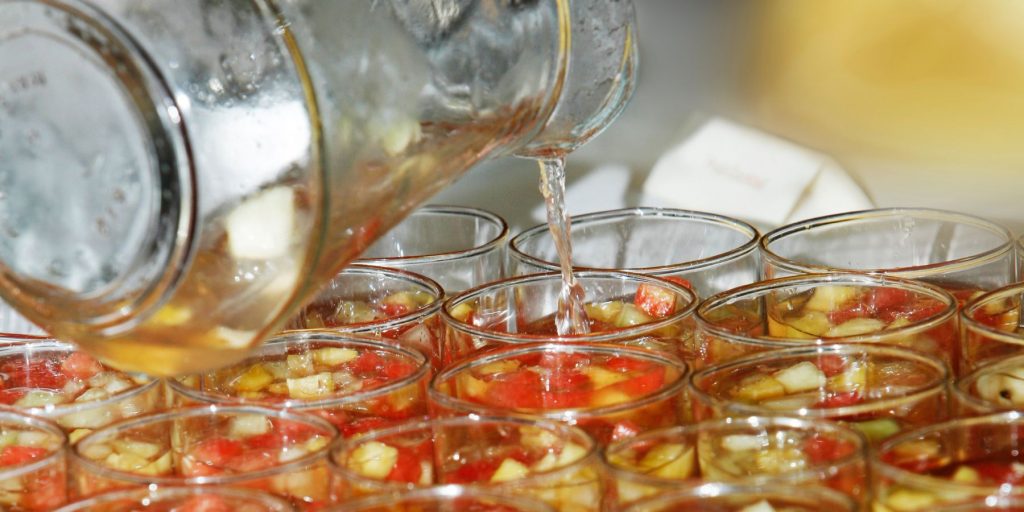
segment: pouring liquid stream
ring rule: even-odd
[[[585,300],[585,290],[576,280],[572,270],[572,252],[569,219],[565,202],[565,158],[560,156],[538,160],[541,173],[540,190],[545,200],[548,225],[556,247],[562,276],[562,283],[555,320],[556,331],[559,336],[589,334],[589,323],[584,306]]]

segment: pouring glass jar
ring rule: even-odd
[[[366,246],[415,207],[485,157],[512,153],[532,140],[552,114],[565,80],[570,27],[567,0],[174,0],[0,0],[0,296],[57,337],[72,340],[117,367],[163,376],[213,368],[239,359]]]

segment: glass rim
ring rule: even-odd
[[[191,486],[167,486],[162,485],[154,487],[133,488],[110,490],[71,502],[58,508],[53,512],[74,512],[86,510],[90,507],[125,500],[138,502],[151,497],[155,503],[160,503],[166,498],[174,499],[184,497],[210,495],[251,500],[267,507],[272,511],[283,512],[289,512],[295,510],[289,502],[272,494],[254,489],[235,487]]]
[[[361,486],[370,486],[378,489],[389,488],[407,490],[431,487],[435,485],[424,486],[413,483],[388,481],[367,477],[343,465],[338,459],[360,445],[367,442],[424,430],[475,425],[479,427],[514,425],[520,427],[542,428],[548,432],[554,432],[560,440],[567,442],[581,442],[586,451],[582,457],[567,465],[554,468],[511,481],[495,482],[468,482],[460,485],[499,489],[510,486],[534,485],[540,483],[545,479],[558,477],[574,472],[591,463],[599,463],[599,449],[594,439],[579,427],[547,419],[534,419],[512,416],[474,415],[458,416],[425,417],[393,425],[348,439],[340,438],[331,448],[328,460],[331,471],[342,476],[348,482]]]
[[[690,221],[696,221],[727,228],[750,236],[749,240],[732,249],[704,258],[671,264],[646,267],[632,267],[620,270],[626,271],[651,275],[664,275],[707,268],[738,259],[749,254],[756,252],[761,235],[757,228],[746,222],[727,216],[705,212],[672,208],[650,207],[634,207],[621,209],[593,212],[572,216],[570,220],[570,230],[591,223],[597,223],[616,218],[642,218],[647,217],[680,219]],[[526,253],[519,248],[526,240],[548,232],[548,224],[538,224],[521,232],[509,241],[509,256],[548,271],[559,270],[559,264]],[[600,271],[619,270],[581,265],[573,265],[573,269]]]
[[[445,300],[445,292],[442,286],[432,279],[424,275],[402,269],[355,263],[347,266],[332,278],[331,283],[340,278],[347,273],[365,275],[381,274],[390,279],[394,279],[422,286],[427,289],[433,296],[433,302],[404,314],[385,318],[378,321],[364,322],[319,329],[329,329],[333,331],[350,334],[371,334],[400,327],[406,324],[422,320],[436,313],[441,310]],[[279,335],[316,329],[287,329],[277,333]],[[313,301],[320,297],[319,293],[313,297]]]
[[[958,312],[957,301],[949,292],[935,285],[894,276],[845,272],[802,274],[760,281],[721,292],[702,301],[694,314],[698,329],[727,340],[742,344],[760,346],[772,349],[783,347],[797,347],[832,344],[837,342],[850,343],[881,343],[879,339],[920,333],[934,328],[955,318]],[[869,286],[879,288],[891,287],[907,290],[941,300],[946,307],[928,319],[892,329],[851,336],[833,337],[819,337],[805,339],[781,338],[768,336],[756,337],[736,333],[720,328],[705,317],[712,310],[737,300],[760,297],[767,292],[805,285],[810,286],[823,284]]]
[[[93,431],[81,438],[68,452],[70,459],[90,473],[101,477],[144,486],[156,485],[199,486],[226,485],[268,477],[294,470],[299,470],[317,461],[328,457],[330,445],[338,438],[338,430],[329,422],[316,416],[302,412],[251,405],[227,405],[207,404],[179,407],[152,414],[134,417],[114,423]],[[329,442],[319,450],[279,465],[256,471],[225,475],[200,476],[146,475],[110,468],[80,454],[80,449],[97,440],[117,439],[119,433],[137,428],[186,418],[221,415],[225,417],[254,414],[313,426],[325,432]]]
[[[492,292],[523,285],[530,285],[544,281],[561,281],[561,274],[557,272],[549,272],[510,277],[483,284],[447,298],[440,310],[442,321],[446,326],[468,335],[490,339],[515,346],[531,343],[560,342],[583,343],[609,343],[621,338],[642,337],[651,332],[674,324],[693,316],[701,301],[694,291],[680,284],[651,275],[620,271],[586,271],[573,272],[577,281],[592,279],[607,279],[638,282],[642,284],[651,284],[668,289],[677,295],[681,295],[689,301],[684,308],[657,320],[624,328],[579,335],[572,335],[513,333],[501,332],[478,327],[456,319],[451,315],[451,311],[456,305],[466,303]]]
[[[42,469],[65,457],[65,455],[69,450],[69,440],[66,433],[51,420],[28,414],[14,408],[0,407],[0,424],[15,424],[33,429],[29,431],[43,431],[54,436],[60,442],[57,448],[43,457],[24,464],[0,468],[0,481],[19,477]]]
[[[1015,507],[1008,510],[1018,510],[1024,507],[1024,498],[1019,497],[1019,495],[991,495],[984,497],[976,497],[966,502],[940,504],[936,504],[934,508],[930,508],[931,512],[977,512],[980,510],[992,511],[1007,510],[1006,507]]]
[[[451,484],[419,488],[402,493],[398,496],[386,494],[372,495],[351,500],[324,510],[324,512],[356,512],[377,507],[386,507],[397,502],[430,502],[440,500],[464,499],[492,501],[504,506],[511,506],[518,510],[531,510],[539,512],[554,512],[554,508],[544,502],[524,496],[506,493],[493,492],[478,486]]]
[[[883,454],[888,452],[900,444],[931,435],[979,425],[988,425],[998,427],[1017,427],[1024,426],[1024,413],[1017,411],[1004,411],[980,416],[956,418],[900,433],[883,441],[878,447],[869,454],[871,466],[882,476],[901,482],[907,482],[919,487],[933,487],[939,484],[944,488],[975,493],[991,493],[995,489],[997,494],[1007,494],[998,492],[1000,485],[991,485],[971,484],[950,479],[941,479],[900,468],[883,460]],[[1023,490],[1009,494],[1020,496]]]
[[[41,407],[19,407],[12,405],[8,407],[37,416],[53,419],[58,419],[64,416],[106,407],[123,400],[130,400],[149,392],[160,386],[162,380],[139,373],[125,372],[104,364],[105,371],[113,371],[126,376],[134,381],[134,377],[146,377],[148,381],[125,390],[114,394],[104,399],[84,402],[73,402],[62,404],[53,404]],[[45,338],[37,342],[13,344],[9,345],[0,345],[0,359],[21,354],[29,356],[34,352],[47,353],[52,352],[87,353],[74,345],[51,338]]]
[[[508,417],[540,418],[557,421],[571,421],[596,418],[640,408],[685,393],[690,368],[683,360],[673,354],[619,345],[591,343],[568,344],[558,343],[531,343],[494,350],[461,360],[433,376],[428,389],[428,401],[448,409],[480,415],[497,415]],[[664,367],[674,367],[681,372],[675,382],[666,384],[657,391],[627,402],[605,406],[588,408],[528,409],[501,408],[497,406],[466,401],[438,390],[440,385],[473,368],[483,366],[499,360],[534,353],[553,352],[577,352],[620,355],[625,351],[629,357],[656,361]]]
[[[975,368],[968,373],[956,379],[952,387],[952,392],[957,400],[978,410],[990,414],[1015,410],[1014,408],[999,405],[985,399],[970,392],[970,387],[982,377],[1009,368],[1024,368],[1024,354],[1019,354],[1008,358],[991,362]]]
[[[974,319],[973,314],[992,301],[1009,297],[1018,297],[1024,293],[1024,283],[1019,282],[989,291],[971,300],[960,309],[959,318],[962,328],[966,331],[978,333],[1003,343],[1018,345],[1024,345],[1024,335],[1017,335],[988,326]],[[1024,302],[1018,303],[1018,308],[1024,309]]]
[[[433,263],[463,259],[486,253],[503,247],[509,233],[509,227],[506,221],[499,215],[480,208],[451,205],[426,205],[412,212],[409,217],[420,215],[451,215],[463,217],[480,219],[490,223],[498,228],[498,232],[494,237],[482,244],[461,250],[422,254],[407,256],[396,256],[376,258],[358,258],[352,263],[375,266],[383,266]]]
[[[819,273],[842,270],[873,274],[884,274],[913,279],[931,276],[937,269],[950,270],[965,269],[996,260],[1014,250],[1014,239],[1009,229],[981,217],[949,210],[915,207],[896,207],[871,209],[840,213],[813,218],[782,226],[764,234],[758,243],[764,262],[789,272],[800,273]],[[905,267],[862,269],[840,269],[818,264],[800,262],[783,256],[770,248],[771,244],[793,234],[806,232],[822,226],[828,226],[856,220],[894,217],[900,214],[913,217],[948,221],[961,225],[970,225],[1004,237],[1004,242],[996,247],[978,253],[953,260]]]
[[[286,355],[288,347],[308,342],[323,343],[336,346],[356,345],[363,349],[390,351],[412,359],[416,364],[416,370],[408,375],[379,387],[345,396],[332,397],[309,401],[291,399],[276,401],[245,398],[218,393],[211,393],[191,388],[174,379],[166,379],[168,387],[186,397],[206,404],[256,406],[305,412],[316,409],[342,406],[353,403],[357,403],[381,397],[420,381],[430,373],[430,364],[428,359],[423,353],[398,344],[388,343],[384,340],[344,333],[339,333],[326,330],[292,330],[269,339],[247,357],[233,366],[243,365],[270,355],[269,352],[280,351],[280,355]]]
[[[690,375],[688,386],[690,396],[703,405],[751,415],[782,415],[824,419],[857,415],[894,407],[905,402],[921,400],[933,395],[940,394],[947,390],[951,371],[943,361],[932,355],[898,346],[879,344],[831,344],[787,348],[752,354],[701,369]],[[739,403],[708,393],[699,384],[716,374],[780,359],[803,360],[815,356],[866,352],[870,358],[875,355],[893,355],[905,361],[912,360],[920,364],[931,366],[938,374],[935,378],[909,392],[855,405],[830,408],[804,408],[797,410],[773,410],[754,404]]]
[[[796,497],[806,497],[815,502],[825,501],[830,504],[842,504],[847,511],[852,512],[858,510],[856,502],[849,496],[821,485],[813,486],[773,485],[769,486],[749,485],[721,482],[712,482],[663,493],[632,502],[621,508],[621,512],[646,512],[653,508],[668,506],[681,500],[693,499],[724,498],[734,497],[738,498],[749,497],[755,499],[760,496],[776,496],[781,498]]]
[[[749,428],[768,427],[780,430],[801,431],[814,434],[825,433],[853,442],[855,448],[851,453],[832,461],[796,471],[770,475],[751,475],[735,476],[731,483],[756,486],[777,485],[786,485],[792,482],[811,478],[823,471],[832,470],[837,471],[861,462],[866,467],[868,463],[867,441],[864,435],[853,429],[822,418],[775,416],[746,416],[711,419],[691,424],[668,427],[642,432],[636,436],[613,442],[600,451],[602,462],[614,479],[622,479],[645,485],[660,486],[670,485],[677,486],[689,484],[695,486],[711,482],[704,480],[682,480],[660,477],[627,469],[612,462],[610,456],[620,450],[626,450],[633,444],[661,438],[675,439],[680,436],[694,435],[699,443],[705,433],[735,430],[739,433]]]

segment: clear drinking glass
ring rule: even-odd
[[[704,300],[696,311],[698,356],[694,362],[696,368],[723,363],[749,353],[788,347],[830,343],[871,343],[903,346],[934,355],[954,368],[960,351],[956,325],[957,303],[955,298],[943,289],[923,283],[891,277],[844,273],[799,275],[759,282],[722,293]]]
[[[941,504],[1021,495],[1019,464],[1024,430],[1024,420],[1018,412],[1007,412],[980,417],[952,420],[902,434],[883,443],[872,455],[873,497],[876,511],[907,511],[932,510]]]
[[[396,495],[378,495],[352,501],[325,511],[326,512],[447,512],[451,511],[470,512],[554,512],[553,508],[543,502],[520,496],[501,494],[475,488],[457,485],[448,485],[415,490]]]
[[[962,304],[978,290],[989,290],[1005,286],[1015,280],[1015,259],[1012,236],[1007,229],[984,219],[960,213],[920,208],[889,208],[846,213],[812,219],[781,227],[764,235],[760,242],[765,274],[769,278],[802,273],[816,273],[840,270],[856,271],[922,280],[949,289]]]
[[[426,390],[430,374],[430,366],[426,357],[419,352],[368,339],[322,332],[295,332],[270,340],[249,358],[237,364],[214,371],[169,381],[169,385],[178,404],[220,404],[243,403],[298,411],[318,416],[329,422],[347,437],[427,414]]]
[[[933,356],[898,347],[868,344],[833,345],[783,349],[744,357],[696,372],[690,380],[690,395],[694,405],[696,419],[761,415],[786,415],[837,421],[859,431],[874,445],[901,432],[945,420],[948,416],[949,370],[945,364]]]
[[[141,487],[151,488],[190,486],[237,486],[258,489],[286,499],[300,509],[315,509],[327,505],[330,499],[329,476],[327,465],[328,447],[338,433],[327,421],[314,416],[256,406],[200,406],[181,408],[116,423],[82,438],[71,453],[72,485],[76,496],[89,496],[106,490]]]
[[[454,294],[504,277],[508,226],[504,219],[493,213],[480,209],[456,206],[428,205],[417,210],[375,242],[360,255],[359,263],[405,270],[427,276],[439,283],[447,294]]]
[[[335,488],[341,502],[370,494],[396,495],[426,486],[454,484],[483,488],[491,491],[530,497],[547,503],[559,511],[601,510],[605,489],[596,443],[580,429],[550,421],[518,418],[467,416],[408,423],[367,433],[336,445],[331,454],[331,468],[335,475]]]
[[[92,357],[70,345],[51,340],[0,347],[0,371],[5,377],[0,395],[0,404],[16,408],[28,414],[52,420],[67,432],[72,444],[89,432],[119,420],[156,411],[163,406],[163,384],[160,380],[137,374],[129,374],[108,368]]]
[[[167,487],[161,486],[154,489],[129,489],[108,492],[74,502],[58,509],[54,512],[136,512],[143,509],[147,512],[226,512],[233,511],[256,512],[293,512],[295,509],[289,502],[266,493],[244,488],[182,487]]]
[[[960,314],[961,351],[962,349],[961,370],[965,373],[991,362],[999,361],[1011,356],[1024,354],[1024,332],[1021,328],[1021,297],[1024,292],[1024,284],[1015,284],[989,292],[974,298],[964,306]]]
[[[511,278],[467,291],[446,301],[441,313],[444,329],[444,351],[446,364],[489,350],[538,342],[577,343],[605,343],[640,346],[675,354],[689,361],[694,353],[693,340],[694,323],[692,314],[698,303],[696,295],[689,289],[676,283],[638,274],[595,272],[577,272],[576,279],[586,293],[585,307],[590,324],[589,334],[558,336],[554,319],[558,306],[562,282],[560,274],[547,273]]]
[[[713,214],[674,209],[641,207],[619,210],[598,212],[574,216],[570,223],[573,248],[573,264],[575,268],[629,271],[651,275],[684,279],[702,296],[708,296],[759,280],[761,271],[757,248],[758,232],[753,226],[741,221]],[[555,243],[546,225],[539,225],[529,229],[512,238],[509,249],[511,274],[518,275],[557,270],[559,266]]]
[[[954,387],[954,410],[957,416],[974,416],[1009,410],[1024,411],[1024,354],[999,360],[977,367],[970,373],[957,380]]]
[[[933,512],[980,512],[1003,511],[1020,512],[1024,511],[1024,499],[1008,497],[989,497],[982,500],[973,500],[967,503],[944,505],[928,508]]]
[[[580,427],[603,446],[615,440],[633,436],[646,430],[689,423],[684,391],[688,369],[682,361],[673,356],[648,350],[604,344],[571,344],[550,343],[529,345],[483,353],[455,364],[436,376],[431,383],[429,398],[432,412],[438,416],[490,415],[541,418],[563,422]]]
[[[824,511],[837,512],[858,510],[857,504],[850,498],[840,493],[826,488],[801,486],[797,487],[777,485],[762,487],[712,483],[684,490],[680,490],[646,499],[620,509],[621,512],[768,512],[774,510],[789,512],[819,512]]]
[[[589,0],[597,7],[586,17],[570,17],[568,0],[533,2],[499,0],[332,2],[309,0],[240,2],[134,0],[41,2],[4,2],[0,10],[0,82],[8,85],[0,112],[0,180],[6,193],[0,207],[0,295],[26,317],[60,338],[70,339],[121,368],[168,376],[207,369],[239,360],[248,348],[280,328],[319,287],[409,212],[483,158],[514,152],[538,136],[561,100],[573,25],[604,22],[602,8],[620,5],[620,0]],[[606,55],[599,46],[576,45],[575,51],[594,56],[587,62],[620,65],[621,55]]]
[[[343,270],[309,303],[288,323],[287,330],[325,329],[343,333],[367,335],[384,338],[423,352],[439,367],[442,341],[440,321],[437,315],[443,304],[444,290],[433,280],[424,276],[396,269],[352,264]]]
[[[45,420],[10,411],[0,411],[0,509],[16,511],[49,511],[64,504],[67,498],[67,463],[66,452],[68,441],[67,436],[55,425]]]
[[[654,495],[709,482],[728,482],[769,487],[777,485],[822,486],[831,488],[848,495],[859,503],[863,503],[867,493],[867,464],[866,439],[854,430],[825,420],[754,416],[707,421],[691,425],[654,430],[609,445],[602,453],[615,487],[615,500],[621,505]]]

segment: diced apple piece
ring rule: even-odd
[[[15,406],[21,408],[37,408],[64,403],[66,399],[62,393],[39,389],[31,390],[14,403]]]
[[[332,374],[328,372],[322,372],[317,374],[295,379],[287,379],[287,383],[289,394],[292,398],[305,400],[322,398],[327,397],[333,394],[335,390]]]
[[[890,418],[880,418],[878,419],[850,423],[850,426],[859,431],[872,443],[879,442],[893,436],[902,430],[898,422]]]
[[[589,303],[584,306],[588,318],[605,323],[612,324],[622,311],[623,305],[623,301],[609,301],[601,303]]]
[[[229,427],[229,434],[232,439],[240,439],[265,434],[271,431],[272,425],[269,418],[260,415],[248,414],[246,415],[239,415],[232,418]]]
[[[820,389],[825,385],[827,380],[825,374],[815,365],[807,360],[774,373],[773,376],[783,387],[787,394],[791,394]]]
[[[510,373],[516,371],[520,366],[520,362],[513,360],[498,360],[500,361],[495,361],[482,366],[477,370],[477,373],[483,375],[492,375]]]
[[[566,466],[572,464],[581,459],[586,455],[586,451],[582,446],[570,442],[565,444],[558,455],[558,464],[561,466]]]
[[[460,303],[453,308],[449,313],[455,319],[461,322],[466,322],[470,317],[474,311],[474,307],[468,303]]]
[[[530,474],[529,468],[522,463],[512,458],[505,458],[491,477],[490,482],[504,482],[523,479]]]
[[[868,367],[868,363],[851,362],[842,372],[828,379],[828,387],[834,391],[849,391],[863,389],[867,386]]]
[[[939,455],[942,449],[941,445],[936,440],[928,439],[920,439],[922,440],[911,441],[900,444],[893,448],[894,453],[902,459],[928,459]]]
[[[779,398],[764,400],[759,403],[761,407],[775,411],[796,411],[813,407],[818,401],[820,397],[818,393],[809,394],[805,393],[798,395],[786,396]]]
[[[723,437],[721,443],[722,447],[727,450],[733,452],[761,450],[765,445],[767,441],[760,436],[754,435],[746,435],[736,434]]]
[[[620,404],[631,401],[633,399],[628,395],[615,389],[605,388],[595,392],[592,399],[591,404],[592,407],[602,407]]]
[[[775,508],[766,500],[762,500],[755,503],[744,507],[738,512],[775,512]]]
[[[624,381],[629,377],[626,374],[609,370],[598,366],[588,366],[583,369],[583,373],[587,375],[591,381],[594,389],[600,389]]]
[[[641,468],[646,472],[654,476],[661,478],[682,480],[688,478],[693,474],[695,458],[695,453],[693,447],[677,443],[665,443],[657,446],[648,451],[640,461]]]
[[[468,374],[462,374],[457,377],[457,384],[460,395],[464,395],[470,397],[481,397],[486,394],[488,387],[487,383]]]
[[[143,441],[124,439],[118,439],[111,443],[115,451],[124,454],[133,454],[146,459],[152,459],[163,450],[158,444]]]
[[[623,304],[622,309],[619,314],[615,319],[614,326],[621,328],[651,323],[654,319],[638,307],[632,304]]]
[[[104,462],[107,466],[121,471],[130,472],[136,472],[140,469],[150,464],[150,461],[137,455],[130,453],[122,453],[114,452],[107,456]]]
[[[540,428],[524,426],[520,432],[520,444],[528,448],[537,448],[546,449],[556,446],[559,442],[558,436],[548,430]]]
[[[359,354],[356,350],[348,348],[330,347],[326,347],[312,351],[313,361],[319,364],[331,366],[335,366],[347,363],[357,358]]]
[[[796,448],[774,448],[755,452],[755,464],[758,469],[768,474],[780,474],[801,469],[807,466],[807,461],[802,451]]]
[[[155,476],[164,475],[170,473],[172,470],[172,458],[171,451],[168,450],[155,460],[137,471],[140,474]]]
[[[79,403],[97,401],[105,400],[111,396],[104,388],[90,388],[76,398],[75,402]]]
[[[71,445],[77,444],[78,441],[93,431],[92,429],[82,428],[76,428],[68,434],[68,440]]]
[[[885,506],[896,512],[911,512],[921,510],[930,507],[936,503],[936,497],[929,493],[922,491],[918,491],[907,489],[898,489],[891,493],[885,500]]]
[[[873,318],[860,317],[854,318],[835,326],[828,330],[825,336],[832,337],[847,337],[875,333],[883,330],[886,326],[884,322]]]
[[[1024,375],[1024,369],[1014,369],[1013,371],[984,375],[978,378],[976,384],[978,393],[984,400],[1004,405],[1019,405],[1024,404]]]
[[[418,142],[422,136],[420,124],[415,119],[400,117],[398,118],[383,119],[379,118],[372,120],[368,123],[367,131],[374,140],[378,141],[385,153],[390,156],[397,156],[401,154],[410,146]]]
[[[857,287],[837,285],[826,285],[814,289],[813,294],[804,305],[804,309],[808,311],[816,311],[824,313],[828,313],[834,311],[847,302],[857,297],[858,291]]]
[[[771,376],[765,376],[756,380],[745,383],[735,390],[734,394],[736,398],[746,402],[755,402],[767,399],[780,397],[786,394],[785,387],[778,380]]]
[[[288,370],[288,375],[292,377],[302,377],[307,376],[313,373],[315,368],[314,366],[312,353],[306,352],[299,354],[291,354],[286,357],[286,359]]]
[[[79,453],[87,459],[96,460],[100,460],[105,459],[115,452],[114,451],[111,445],[106,443],[94,443],[87,446],[79,448]]]
[[[826,314],[816,311],[805,311],[800,316],[787,317],[785,321],[786,326],[786,330],[783,337],[799,339],[811,339],[823,336],[832,328],[832,326]]]
[[[295,220],[295,203],[294,192],[289,188],[281,186],[260,192],[236,206],[225,219],[225,229],[228,239],[229,250],[233,258],[241,260],[271,260],[280,258],[286,255],[292,242]]]
[[[361,444],[350,454],[348,462],[351,469],[364,476],[375,479],[385,479],[395,466],[398,460],[398,449],[376,441],[370,441]]]
[[[233,385],[235,389],[240,392],[257,392],[274,382],[274,376],[261,364],[258,363],[251,366],[234,381]]]

